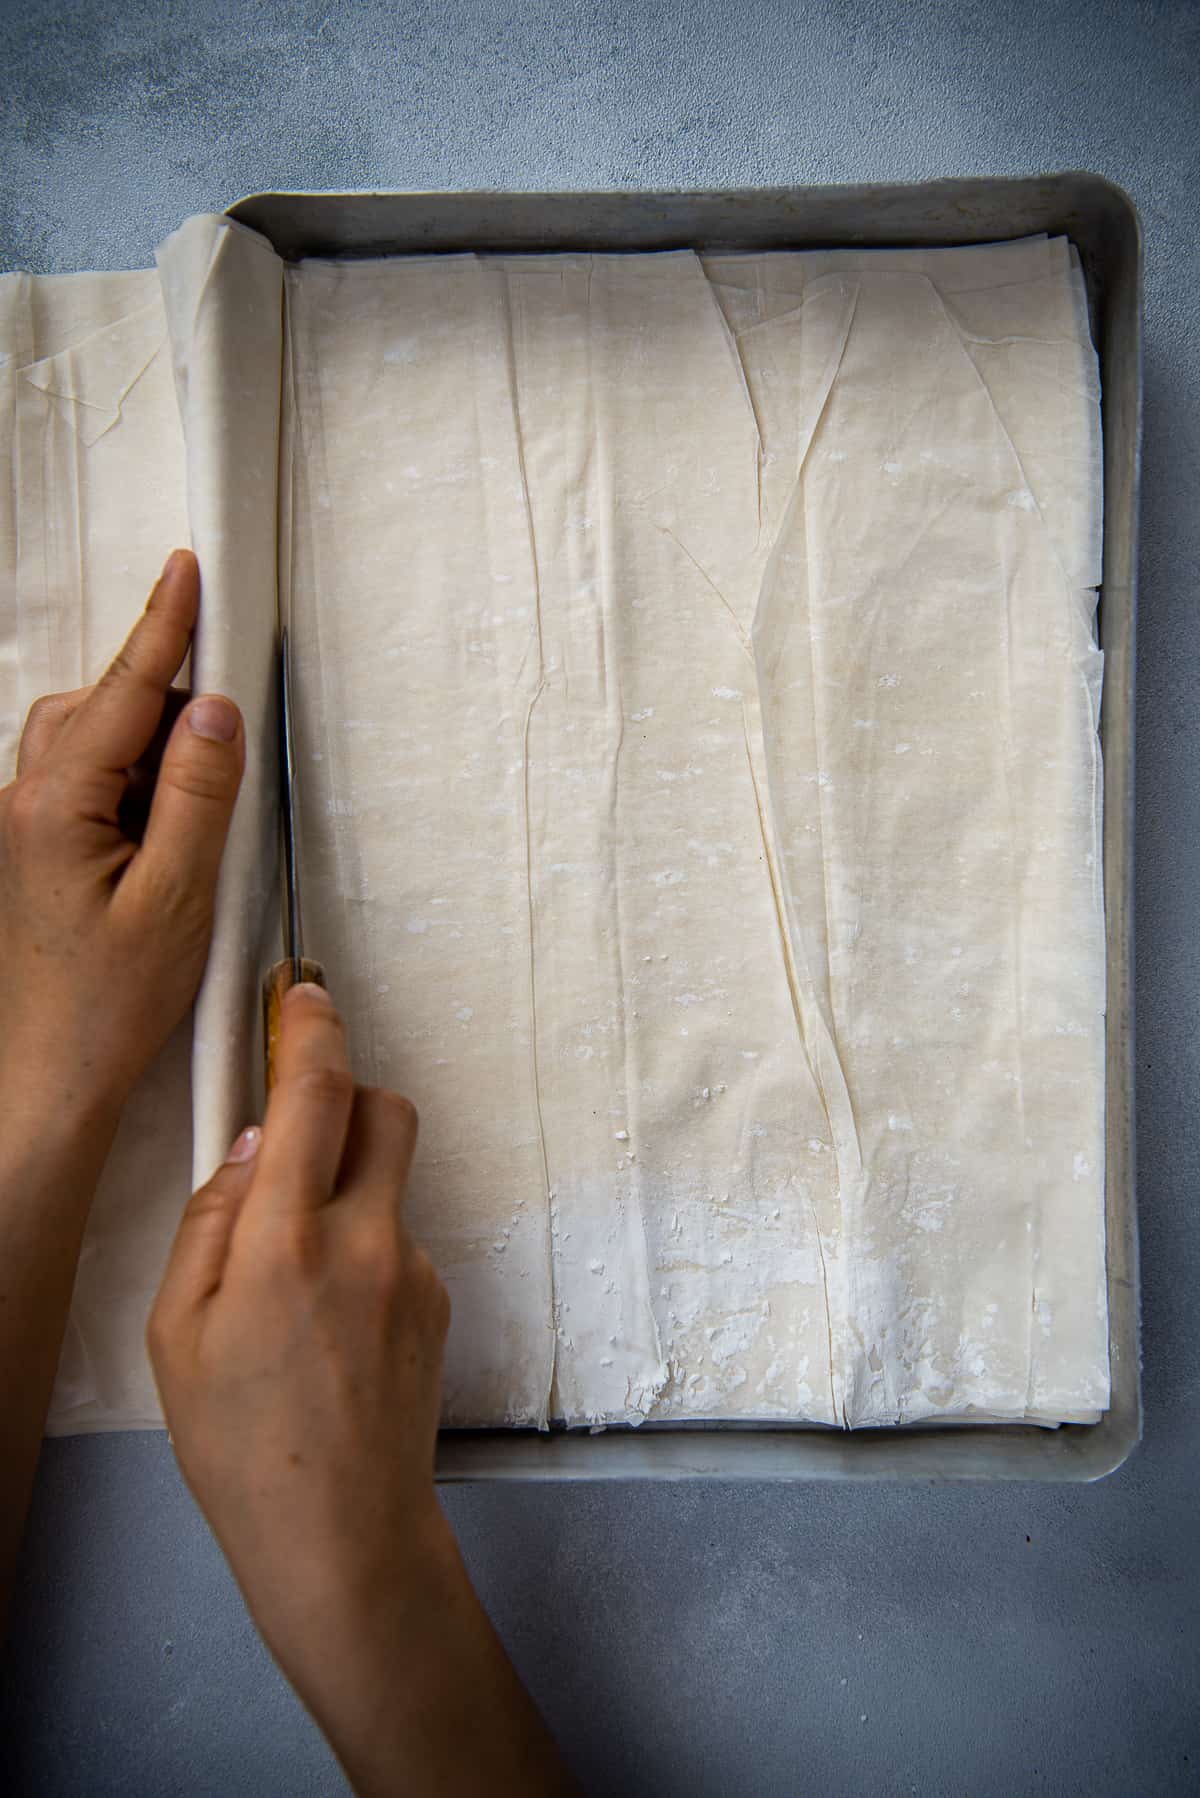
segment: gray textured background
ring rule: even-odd
[[[1160,1794],[1200,1785],[1196,1496],[1200,1411],[1190,1318],[1197,1279],[1199,967],[1193,891],[1200,852],[1200,673],[1194,584],[1200,563],[1197,194],[1200,189],[1200,9],[1188,0],[837,4],[838,0],[441,4],[56,3],[0,1],[0,266],[49,270],[139,267],[183,216],[267,187],[718,186],[1094,168],[1130,188],[1147,228],[1147,425],[1139,666],[1139,1103],[1147,1441],[1123,1472],[1091,1489],[644,1487],[454,1489],[444,1498],[486,1602],[587,1787],[604,1794]],[[164,1438],[152,1434],[50,1443],[43,1459],[0,1711],[10,1790],[81,1794],[327,1794],[343,1789],[331,1759],[258,1644],[215,1547],[182,1489]]]

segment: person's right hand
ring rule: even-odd
[[[531,1798],[575,1790],[477,1600],[434,1492],[433,1465],[449,1301],[437,1274],[401,1223],[400,1207],[417,1133],[413,1107],[393,1093],[353,1086],[341,1020],[322,989],[300,984],[283,997],[276,1080],[262,1131],[244,1131],[221,1170],[190,1200],[147,1331],[150,1350],[180,1465],[230,1562],[268,1646],[322,1726],[362,1798],[431,1793],[440,1798]]]
[[[404,1227],[400,1208],[418,1128],[411,1104],[392,1093],[353,1085],[342,1023],[327,993],[300,984],[283,1001],[277,1077],[262,1129],[243,1132],[229,1158],[187,1206],[148,1329],[148,1344],[180,1466],[224,1550],[268,1645],[336,1740],[346,1693],[329,1689],[365,1682],[378,1621],[387,1634],[397,1594],[407,1604],[417,1564],[424,1594],[431,1566],[455,1552],[434,1493],[433,1464],[449,1300],[437,1274]]]

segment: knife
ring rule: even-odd
[[[299,881],[296,822],[296,774],[288,629],[282,629],[278,659],[278,700],[280,803],[283,860],[282,909],[284,957],[269,970],[263,988],[265,1079],[268,1097],[275,1083],[282,999],[291,986],[303,981],[326,986],[324,966],[304,956]]]

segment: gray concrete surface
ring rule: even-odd
[[[1147,414],[1140,654],[1139,1106],[1147,1441],[1125,1470],[1093,1489],[600,1487],[452,1490],[444,1500],[499,1629],[590,1792],[626,1794],[1166,1794],[1200,1786],[1196,1497],[1200,1410],[1192,1323],[1198,1276],[1200,973],[1195,891],[1200,864],[1200,505],[1196,502],[1200,436],[1200,10],[1188,0],[1010,5],[982,0],[623,3],[619,0],[284,4],[0,0],[0,266],[52,270],[141,266],[184,215],[267,187],[729,185],[1095,168],[1132,190],[1147,232]],[[219,1555],[181,1486],[162,1436],[123,1436],[48,1444],[36,1495],[0,1710],[5,1791],[54,1794],[327,1794],[342,1790],[336,1767],[257,1642]]]

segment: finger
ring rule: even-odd
[[[360,1087],[355,1090],[354,1104],[338,1181],[339,1205],[344,1199],[397,1211],[403,1199],[417,1139],[418,1123],[416,1109],[408,1099],[388,1089]]]
[[[240,713],[231,701],[215,694],[193,700],[179,717],[162,756],[140,850],[121,883],[120,905],[158,907],[175,899],[208,911],[212,906],[220,864],[244,768],[245,741]]]
[[[144,753],[128,772],[128,781],[118,807],[118,823],[124,836],[140,843],[143,839],[148,822],[163,754],[180,715],[192,696],[185,690],[173,687],[166,694],[162,716],[151,741]]]
[[[18,751],[17,774],[23,774],[47,753],[69,718],[92,690],[85,687],[76,690],[44,696],[35,701],[29,712],[21,737]]]
[[[218,1290],[227,1260],[235,1222],[250,1189],[254,1177],[262,1133],[256,1126],[241,1132],[227,1158],[210,1180],[193,1194],[183,1213],[150,1321],[148,1339],[152,1360],[168,1346],[175,1327]]]
[[[188,550],[175,550],[169,558],[139,620],[107,671],[72,717],[59,738],[60,748],[110,770],[123,770],[133,765],[146,750],[160,719],[167,691],[189,648],[199,606],[199,573],[195,556]]]
[[[332,1197],[338,1178],[354,1101],[354,1090],[342,1020],[327,993],[315,986],[305,982],[290,989],[282,1000],[275,1083],[267,1107],[260,1164],[253,1202],[256,1216],[299,1214],[321,1207]]]

